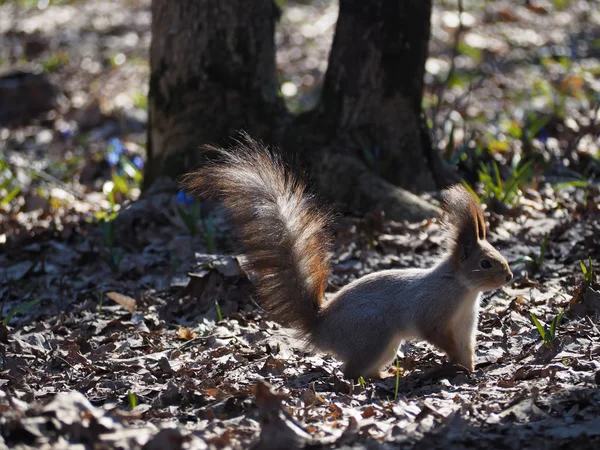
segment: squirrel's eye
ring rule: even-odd
[[[484,259],[480,261],[480,264],[483,269],[490,269],[492,266],[491,262],[489,260],[485,259]]]

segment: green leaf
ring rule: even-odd
[[[5,326],[7,326],[11,319],[16,315],[32,307],[40,302],[40,299],[34,299],[19,306],[10,311],[7,316],[3,319],[2,324]]]
[[[588,180],[572,180],[574,181],[565,182],[556,184],[555,187],[556,190],[561,190],[569,187],[580,188],[584,188],[589,186],[590,184]]]
[[[541,337],[544,342],[547,342],[547,339],[545,327],[544,327],[533,313],[530,313],[531,318],[539,333]]]
[[[530,123],[527,130],[530,138],[532,138],[537,135],[542,128],[549,122],[548,118],[543,116],[540,116]]]
[[[563,316],[564,312],[560,312],[553,320],[551,324],[550,331],[549,330],[551,341],[555,340],[554,339],[556,334],[556,329],[558,324],[561,320]]]
[[[588,281],[588,269],[581,259],[579,262],[580,267],[586,281]]]
[[[112,180],[114,184],[114,189],[123,194],[127,195],[129,192],[129,186],[126,179],[115,172],[112,176]]]
[[[135,394],[131,392],[128,392],[128,399],[129,405],[132,410],[136,408],[138,404],[138,402],[137,398]]]
[[[218,320],[220,323],[223,319],[223,317],[221,311],[220,306],[217,300],[215,300],[215,306],[217,314]]]
[[[197,221],[195,219],[193,214],[189,214],[185,211],[178,205],[176,205],[176,209],[178,214],[188,229],[191,236],[194,236],[200,233],[197,225]]]
[[[135,181],[135,183],[139,185],[143,179],[143,175],[141,171],[132,163],[130,159],[125,156],[121,155],[120,160],[122,166],[125,173]]]
[[[21,189],[20,187],[16,187],[7,194],[0,202],[1,205],[5,205],[9,203],[11,201],[20,193]]]

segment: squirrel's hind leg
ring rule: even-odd
[[[353,358],[345,362],[342,368],[345,378],[357,380],[359,377],[368,378],[374,378],[379,379],[383,378],[381,370],[395,358],[399,343],[392,340],[382,351],[371,351],[368,356],[364,355],[360,358],[353,357]]]

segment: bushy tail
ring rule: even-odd
[[[183,180],[184,187],[202,197],[216,196],[229,209],[247,260],[247,267],[256,277],[257,288],[262,304],[272,315],[274,319],[282,324],[295,327],[306,335],[312,334],[317,325],[329,272],[329,256],[330,238],[325,229],[330,215],[318,209],[306,191],[305,185],[285,169],[280,157],[244,134],[239,144],[228,150],[210,147],[206,150],[218,152],[218,162],[186,175]]]

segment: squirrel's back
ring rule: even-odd
[[[262,304],[279,323],[295,327],[308,338],[313,334],[318,324],[329,273],[329,258],[330,238],[326,230],[329,215],[317,207],[303,184],[286,169],[280,157],[245,134],[236,147],[226,150],[206,146],[207,151],[214,153],[218,161],[184,177],[183,184],[185,188],[205,197],[218,197],[229,210],[246,258],[246,268],[255,275],[255,282]]]

